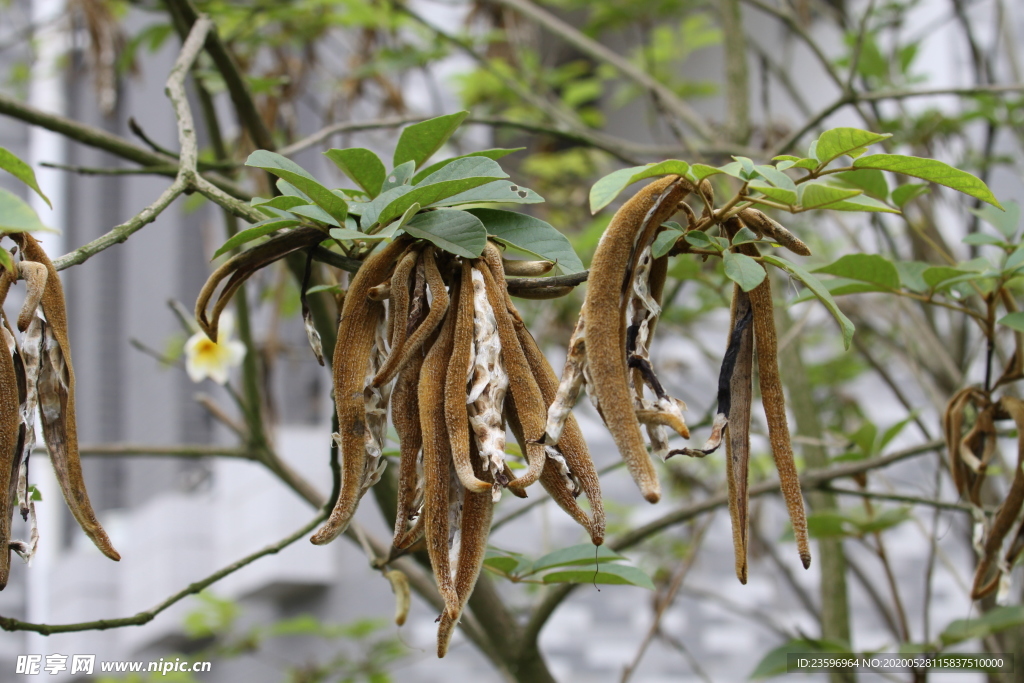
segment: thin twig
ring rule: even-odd
[[[46,635],[61,633],[108,629],[146,624],[151,621],[159,614],[186,597],[198,593],[214,583],[265,556],[277,553],[306,535],[315,528],[326,518],[326,514],[322,513],[296,531],[276,543],[267,546],[228,565],[199,581],[190,584],[181,590],[162,601],[152,608],[128,617],[64,624],[47,624],[27,622],[12,618],[0,616],[0,628],[7,631],[31,631]]]

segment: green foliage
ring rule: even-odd
[[[585,583],[633,585],[653,590],[654,586],[649,576],[641,570],[631,565],[621,564],[625,558],[604,546],[595,546],[591,544],[581,544],[552,552],[534,560],[521,554],[489,547],[483,565],[492,572],[515,582],[546,583]]]
[[[899,173],[940,184],[981,200],[1001,209],[1001,205],[983,181],[968,172],[957,169],[940,161],[909,156],[890,154],[876,154],[856,159],[853,163],[853,168],[864,169],[874,169]]]
[[[748,292],[758,286],[764,279],[766,275],[765,269],[752,258],[743,254],[727,251],[723,253],[725,275],[738,284],[744,292]]]
[[[422,166],[432,155],[438,151],[457,129],[469,112],[464,111],[442,116],[408,126],[403,131],[398,141],[393,160],[393,165],[397,167],[408,161],[413,161],[416,168]]]
[[[1024,605],[997,607],[974,619],[962,619],[951,622],[938,637],[943,646],[947,646],[978,638],[984,638],[992,634],[997,633],[1010,629],[1018,629],[1024,625]]]
[[[7,149],[0,147],[0,170],[6,171],[17,178],[33,190],[52,208],[52,204],[49,199],[42,191],[39,187],[33,169],[27,164]]]
[[[685,162],[673,160],[653,164],[623,169],[610,174],[597,181],[592,187],[590,193],[590,204],[591,212],[595,213],[605,207],[613,201],[623,189],[640,180],[669,174],[686,175],[689,170],[689,165]]]

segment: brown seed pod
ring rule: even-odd
[[[812,255],[809,247],[782,225],[757,209],[748,208],[740,211],[738,215],[746,225],[761,237],[766,237],[772,241],[785,247],[794,253],[805,256]]]
[[[660,490],[657,475],[646,449],[636,413],[627,375],[626,304],[630,297],[623,284],[632,282],[631,264],[636,261],[635,249],[646,247],[645,238],[651,240],[661,225],[677,210],[677,205],[693,188],[689,182],[677,176],[669,176],[649,184],[628,201],[616,213],[601,239],[591,265],[588,290],[582,313],[587,321],[587,364],[594,382],[588,382],[588,389],[596,399],[599,410],[645,499],[653,503],[660,499]]]
[[[423,442],[424,500],[423,517],[427,548],[437,585],[446,605],[458,604],[450,568],[449,543],[451,536],[450,502],[461,488],[452,468],[451,448],[447,431],[444,410],[445,377],[454,342],[457,314],[448,314],[445,319],[439,334],[424,360],[418,391],[419,413]],[[453,283],[452,296],[458,298],[458,280]]]
[[[543,275],[549,272],[553,269],[555,264],[549,261],[538,261],[512,260],[502,259],[503,272],[507,275],[512,276],[534,277]]]
[[[24,332],[34,316],[44,294],[48,273],[45,265],[39,262],[23,261],[18,264],[19,276],[26,281],[27,292],[17,323],[18,330]]]
[[[391,350],[384,364],[371,380],[371,385],[379,387],[391,380],[396,373],[395,369],[398,365],[408,333],[408,323],[410,299],[410,282],[420,255],[417,250],[410,249],[399,261],[392,276],[389,291],[388,324],[388,333],[387,337]]]
[[[406,340],[397,356],[397,360],[393,365],[389,365],[389,373],[379,372],[373,379],[373,385],[378,386],[391,380],[400,371],[413,355],[419,351],[428,337],[438,328],[448,309],[449,303],[449,295],[443,278],[437,266],[435,248],[430,245],[423,254],[424,272],[432,299],[429,312],[422,322],[413,327],[411,317]],[[398,349],[392,348],[393,356]]]
[[[491,483],[479,479],[475,476],[470,454],[469,418],[467,410],[467,379],[472,371],[474,332],[474,290],[472,278],[472,266],[468,260],[463,260],[461,267],[460,291],[457,311],[452,352],[446,374],[444,397],[444,410],[453,463],[462,485],[474,494],[491,490]]]
[[[747,554],[749,535],[749,435],[752,398],[753,332],[750,322],[752,315],[748,296],[737,284],[734,289],[730,330],[730,350],[735,349],[735,364],[729,380],[729,407],[727,411],[726,450],[726,471],[733,535],[735,568],[738,580],[745,584],[747,580]],[[719,412],[724,407],[719,400]]]
[[[366,436],[367,430],[364,393],[366,374],[374,344],[377,326],[384,315],[384,306],[367,298],[367,291],[386,278],[408,246],[409,239],[402,237],[368,257],[354,277],[347,293],[339,327],[333,360],[334,388],[338,416],[339,432],[338,440],[343,461],[343,474],[340,494],[329,519],[311,539],[314,544],[323,544],[331,541],[346,529],[357,507],[361,492],[366,461]]]
[[[10,557],[11,525],[20,458],[19,446],[21,427],[19,380],[12,351],[16,343],[13,335],[4,326],[1,330],[5,338],[4,344],[0,344],[0,590],[5,587],[9,579]],[[0,310],[11,283],[11,277],[5,269],[0,275]]]
[[[502,356],[509,378],[509,398],[513,403],[522,423],[526,440],[525,451],[528,464],[527,472],[510,482],[509,486],[525,488],[538,479],[546,461],[545,448],[539,441],[543,434],[546,411],[544,399],[516,334],[512,319],[507,307],[508,293],[498,287],[490,267],[478,261],[474,266],[483,274],[486,285],[488,300],[495,314],[502,351]]]
[[[1006,497],[998,508],[986,533],[982,548],[981,558],[976,570],[972,588],[972,599],[979,600],[996,590],[1003,572],[1008,570],[1012,566],[1008,563],[1003,567],[997,567],[993,577],[988,577],[1005,540],[1024,507],[1024,401],[1004,395],[999,401],[999,407],[1014,420],[1018,433],[1018,457],[1013,479]]]
[[[45,351],[38,384],[43,432],[57,478],[70,511],[83,530],[100,550],[111,559],[119,561],[120,557],[97,519],[88,497],[80,462],[75,411],[75,378],[71,360],[65,300],[61,281],[52,263],[38,242],[28,233],[11,234],[12,239],[20,245],[24,259],[42,264],[46,268],[47,276],[41,300],[41,306],[46,317]]]

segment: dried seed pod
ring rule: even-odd
[[[393,569],[386,572],[385,576],[389,581],[396,599],[395,623],[400,627],[405,624],[411,604],[411,592],[408,578],[401,570]]]
[[[364,466],[360,497],[379,480],[388,461],[382,457],[387,427],[388,405],[391,393],[391,385],[379,387],[372,385],[372,380],[386,359],[385,343],[386,323],[384,315],[378,315],[378,319],[366,374],[363,392],[365,421],[366,427],[364,438],[366,458]]]
[[[787,421],[784,396],[777,360],[777,342],[770,279],[766,277],[760,284],[748,293],[752,311],[754,344],[756,351],[760,389],[769,432],[769,439],[776,467],[779,473],[781,490],[788,510],[801,560],[805,568],[809,567],[811,559],[808,543],[806,516],[798,474],[796,470]]]
[[[520,290],[512,295],[518,298],[529,300],[547,300],[559,298],[567,295],[573,291],[574,287],[569,285],[563,286],[553,286],[540,288],[524,289]]]
[[[371,386],[381,386],[391,380],[395,375],[408,334],[408,325],[410,298],[410,282],[420,255],[417,250],[409,250],[399,261],[392,276],[389,288],[388,327],[387,337],[391,351],[383,365],[371,380]]]
[[[486,549],[493,512],[493,499],[489,492],[476,493],[466,490],[462,499],[461,526],[451,550],[450,563],[455,566],[452,579],[456,596],[455,603],[446,603],[446,610],[440,615],[438,631],[438,657],[442,658],[446,654],[456,625],[479,577],[486,553]],[[479,458],[473,458],[477,466],[475,473],[485,479],[488,475]]]
[[[1018,433],[1018,455],[1015,473],[1006,497],[998,508],[986,533],[983,543],[981,557],[975,573],[972,589],[972,599],[979,600],[997,589],[1004,569],[1008,570],[1012,565],[1006,563],[1004,567],[997,567],[996,574],[989,579],[989,574],[1002,548],[1003,543],[1019,516],[1024,505],[1024,401],[1004,395],[999,401],[999,407],[1014,420]]]
[[[511,276],[534,277],[543,275],[551,271],[554,267],[556,263],[549,261],[540,261],[510,260],[502,258],[501,261],[504,274]]]
[[[24,259],[40,263],[48,270],[41,303],[47,321],[44,337],[43,360],[38,383],[42,429],[57,478],[69,509],[83,530],[100,550],[111,559],[119,561],[120,557],[96,517],[87,494],[79,456],[75,408],[75,378],[71,361],[64,293],[57,271],[39,243],[28,233],[18,233],[10,236],[20,245]]]
[[[471,285],[473,300],[473,348],[466,401],[470,430],[484,469],[493,483],[492,495],[495,502],[500,498],[501,488],[507,485],[510,479],[505,475],[505,427],[502,415],[509,379],[502,360],[502,348],[498,332],[496,316],[487,297],[486,285],[481,270],[470,269]]]
[[[333,360],[334,388],[339,428],[338,442],[343,460],[341,491],[329,519],[311,539],[314,544],[323,544],[332,540],[344,531],[356,509],[361,494],[367,456],[366,449],[367,424],[364,392],[367,371],[376,336],[377,327],[384,313],[383,304],[368,299],[366,291],[386,278],[408,246],[409,239],[400,238],[368,257],[352,280],[342,313]]]
[[[372,382],[377,385],[388,382],[400,371],[413,355],[419,351],[428,337],[435,331],[447,312],[449,304],[449,297],[445,283],[437,267],[435,250],[432,246],[427,248],[422,258],[427,286],[433,298],[427,316],[413,328],[411,324],[407,329],[407,337],[394,364],[389,366],[387,373],[379,373]],[[392,347],[392,355],[400,350]]]
[[[424,360],[418,391],[419,413],[423,442],[424,499],[423,513],[426,542],[437,585],[446,605],[456,605],[458,600],[451,574],[449,555],[449,541],[453,536],[450,501],[462,490],[457,477],[452,470],[451,446],[448,436],[444,412],[445,377],[454,344],[457,314],[447,314],[439,334]],[[457,279],[453,284],[452,297],[459,298],[459,285]]]
[[[477,478],[473,473],[474,468],[470,454],[469,419],[467,408],[467,379],[472,377],[474,361],[474,287],[471,273],[473,269],[468,260],[464,260],[461,267],[460,291],[457,310],[452,352],[449,360],[450,365],[446,375],[444,395],[444,412],[454,467],[462,486],[475,493],[490,491],[491,484]]]
[[[9,578],[10,560],[9,544],[11,540],[12,507],[16,493],[17,477],[20,462],[19,441],[21,426],[19,379],[15,368],[14,355],[16,342],[12,334],[4,327],[0,329],[6,340],[0,346],[0,590],[5,587]],[[2,280],[9,281],[10,276],[5,270],[0,276]],[[6,282],[3,293],[4,299],[10,283]],[[0,297],[0,308],[4,301]]]
[[[48,273],[45,265],[39,262],[27,261],[21,261],[18,265],[19,276],[26,281],[27,293],[16,324],[20,332],[24,332],[33,318],[44,294]]]
[[[605,516],[599,479],[581,430],[574,417],[570,413],[565,420],[557,447],[546,446],[547,462],[541,476],[541,483],[559,506],[588,531],[594,545],[603,544],[605,529]],[[521,319],[514,319],[517,335],[546,403],[550,405],[555,401],[559,385],[558,379],[543,353]],[[590,503],[591,511],[590,516],[576,503],[576,498],[582,490]]]
[[[660,497],[660,486],[641,433],[627,372],[627,311],[632,295],[630,291],[635,273],[631,270],[664,222],[676,211],[679,203],[693,188],[689,182],[677,176],[670,176],[650,183],[620,208],[602,237],[591,265],[588,290],[582,313],[587,321],[586,362],[594,382],[588,382],[588,390],[597,400],[598,408],[645,499],[655,503]]]
[[[514,325],[507,304],[508,291],[502,291],[497,284],[490,268],[483,263],[477,262],[474,266],[484,277],[488,300],[495,314],[503,359],[509,379],[509,396],[521,420],[527,442],[525,450],[528,466],[526,473],[510,482],[509,486],[525,488],[538,479],[546,461],[544,446],[539,441],[543,434],[546,412],[543,397],[516,334]]]
[[[196,321],[211,340],[217,340],[219,317],[235,293],[248,278],[262,268],[300,249],[316,246],[324,239],[324,233],[316,228],[308,227],[291,230],[243,252],[229,259],[214,271],[206,281],[197,299],[195,310]],[[218,286],[225,278],[229,278],[227,283],[221,291],[208,317],[206,309]]]
[[[733,535],[735,568],[738,579],[745,584],[747,580],[747,553],[749,534],[749,434],[752,399],[753,332],[751,324],[752,314],[748,295],[737,284],[734,288],[730,342],[726,358],[735,351],[735,357],[728,388],[728,407],[723,406],[720,396],[718,411],[727,415],[726,452],[726,471]],[[724,376],[726,363],[722,362]]]
[[[748,208],[740,211],[738,215],[746,225],[761,237],[766,237],[772,241],[785,247],[794,253],[805,256],[812,255],[809,247],[782,225],[757,209]]]

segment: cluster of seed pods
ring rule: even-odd
[[[0,331],[5,341],[0,356],[0,590],[8,583],[11,551],[28,561],[35,552],[38,542],[34,506],[28,484],[30,456],[35,445],[35,418],[38,408],[43,434],[58,482],[70,511],[85,533],[106,556],[114,560],[121,559],[94,513],[85,487],[79,456],[75,411],[75,377],[71,361],[64,293],[56,269],[38,242],[28,233],[7,234],[21,249],[15,260],[15,273],[4,269],[0,274],[0,308],[6,299],[12,285],[22,279],[27,287],[24,303],[16,322],[17,334],[4,313],[0,312]],[[30,539],[26,541],[12,540],[12,520],[16,506],[25,520],[31,522]]]
[[[494,505],[505,489],[523,498],[527,487],[539,481],[557,503],[587,530],[595,545],[604,541],[604,516],[597,476],[578,425],[569,417],[558,446],[541,444],[548,404],[553,400],[558,380],[508,296],[503,260],[497,246],[490,242],[479,258],[456,257],[422,240],[401,237],[367,258],[353,279],[345,298],[333,361],[334,387],[340,431],[334,435],[343,457],[341,491],[330,518],[311,540],[317,544],[330,542],[346,529],[363,494],[381,477],[387,408],[401,440],[394,547],[401,550],[424,540],[446,608],[439,619],[438,654],[442,657],[483,564]],[[514,433],[527,460],[517,477],[505,459],[506,425]],[[590,502],[590,514],[576,503],[582,492]]]

